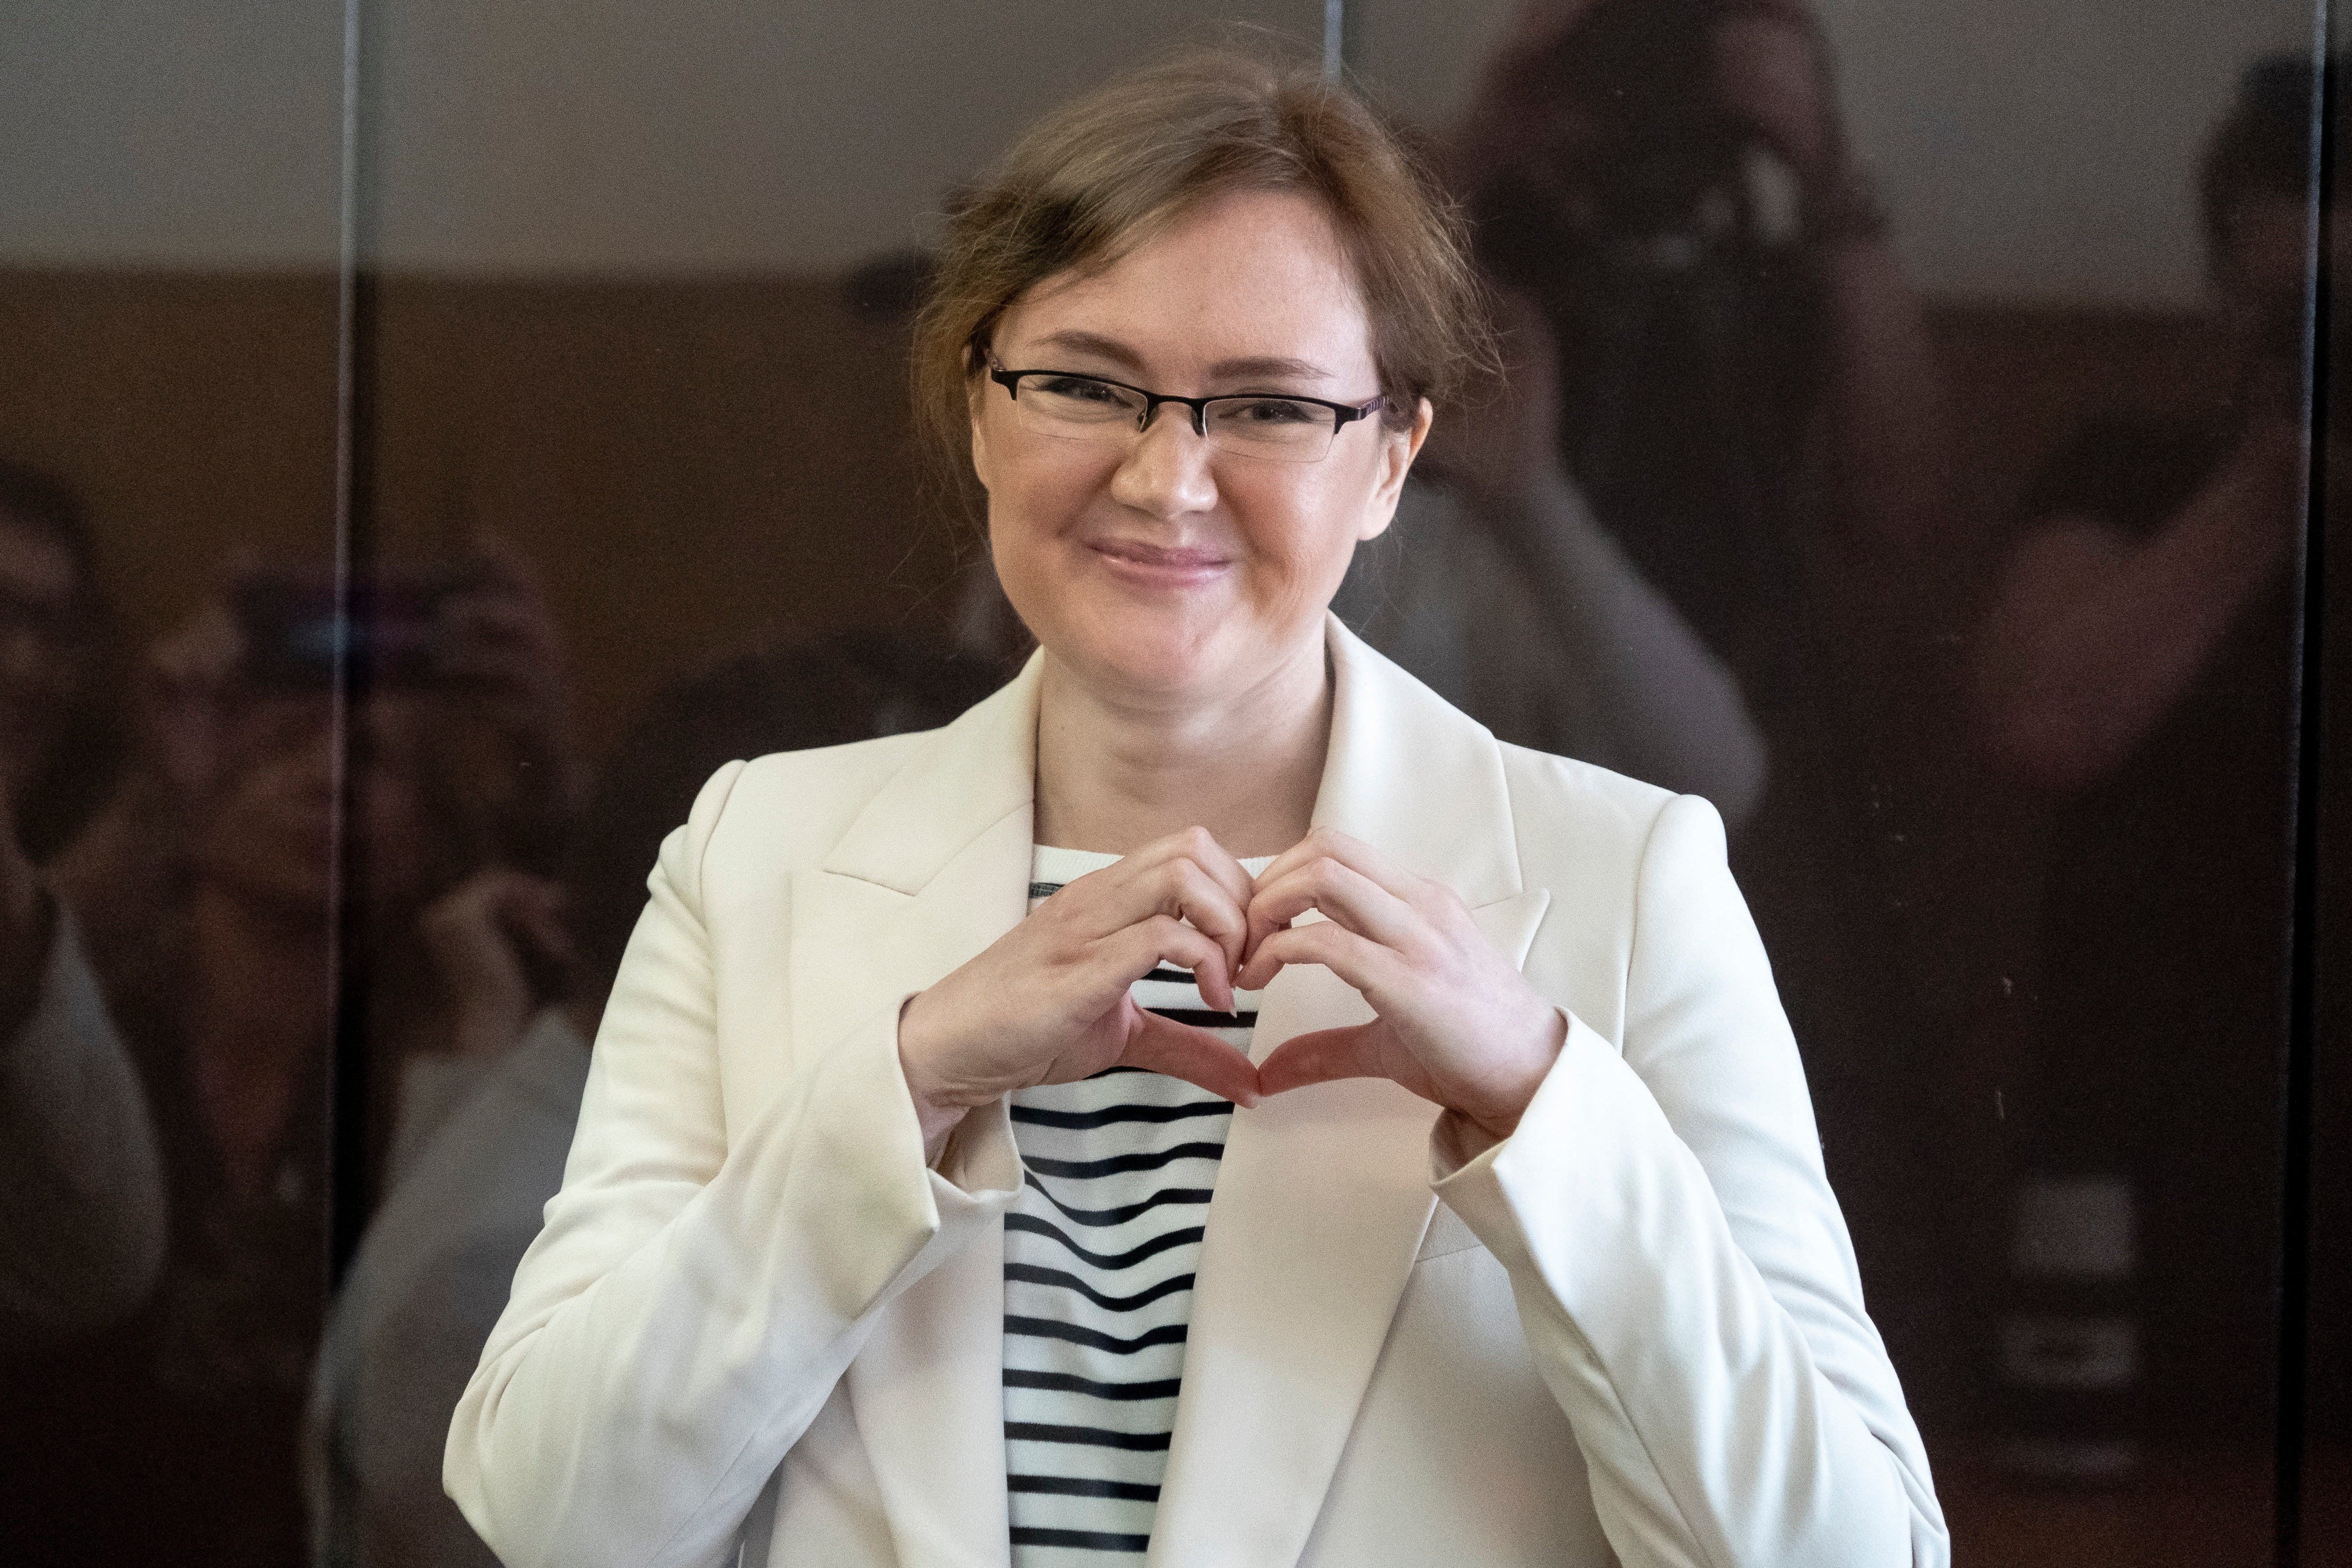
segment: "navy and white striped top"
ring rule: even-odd
[[[1066,1568],[1138,1562],[1148,1545],[1175,1416],[1195,1264],[1233,1104],[1182,1081],[1137,1069],[1117,1068],[1082,1082],[1026,1090],[1011,1096],[1013,1134],[1026,1169],[1024,1189],[1005,1218],[1003,1397],[1013,1568]],[[1210,1012],[1188,971],[1162,967],[1134,984],[1136,1000],[1157,1013],[1211,1029],[1245,1051],[1255,1024],[1255,993],[1237,994],[1238,1015]],[[1115,863],[1116,856],[1039,846],[1034,850],[1030,908],[1078,876]],[[1254,875],[1268,862],[1243,862]]]

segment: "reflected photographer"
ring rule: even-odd
[[[2055,814],[2042,991],[2014,1219],[2009,1303],[1993,1346],[2013,1465],[2032,1473],[2099,1481],[2129,1475],[2157,1446],[2267,1444],[2274,1389],[2274,1277],[2283,1151],[2275,1092],[2286,1021],[2300,551],[2308,456],[2303,423],[2311,280],[2314,68],[2305,58],[2259,62],[2208,143],[2199,184],[2224,371],[2216,398],[2196,413],[2109,413],[2081,430],[2028,496],[2006,547],[1973,673],[1982,754],[2010,784],[2048,801]]]
[[[368,1111],[358,1188],[372,1204],[400,1150],[441,1110],[455,1031],[423,914],[436,898],[480,866],[544,864],[569,821],[572,765],[561,651],[541,597],[519,561],[496,549],[444,568],[394,569],[354,580],[343,622],[331,580],[310,570],[255,567],[235,573],[203,613],[152,653],[142,676],[139,738],[126,781],[68,858],[62,878],[138,1068],[159,1132],[171,1231],[155,1294],[125,1331],[58,1356],[41,1379],[55,1439],[40,1458],[62,1481],[100,1465],[140,1464],[152,1478],[130,1503],[86,1527],[92,1551],[112,1542],[154,1562],[295,1563],[303,1557],[294,1440],[320,1326],[327,1239],[330,1062],[339,1014],[363,1030]],[[338,672],[357,677],[345,699],[332,686]]]

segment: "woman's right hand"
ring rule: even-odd
[[[1073,881],[982,954],[905,1003],[898,1029],[900,1061],[932,1156],[965,1112],[1020,1088],[1076,1081],[1114,1066],[1135,1066],[1178,1077],[1246,1106],[1258,1101],[1257,1071],[1247,1057],[1209,1032],[1150,1014],[1131,999],[1130,985],[1162,963],[1191,968],[1209,1005],[1230,1011],[1234,1004],[1232,979],[1243,958],[1253,879],[1205,830],[1194,828],[1157,841],[1112,865]]]

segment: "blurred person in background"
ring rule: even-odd
[[[1996,1349],[2021,1467],[2079,1478],[2129,1470],[2146,1437],[2266,1444],[2273,1418],[2273,1309],[2282,1152],[2276,1101],[2284,1062],[2300,553],[2307,455],[2303,422],[2311,289],[2314,69],[2308,58],[2274,58],[2253,66],[2205,152],[2199,185],[2216,314],[2231,368],[2227,399],[2200,415],[2110,415],[2088,425],[2039,480],[2009,541],[1977,653],[1975,695],[1986,756],[2005,779],[2055,808],[2037,1056],[2011,1261],[2021,1277]]]
[[[1754,812],[1768,777],[1768,752],[1731,669],[1637,569],[1595,517],[1559,456],[1556,350],[1547,321],[1524,295],[1504,295],[1501,374],[1469,398],[1467,417],[1437,427],[1400,497],[1395,525],[1358,552],[1333,609],[1359,634],[1508,742],[1587,760],[1712,802],[1735,831]]]
[[[1843,124],[1826,37],[1801,0],[1530,0],[1506,36],[1443,149],[1449,182],[1474,218],[1480,262],[1495,283],[1529,301],[1549,339],[1557,471],[1612,552],[1725,671],[1769,774],[1747,810],[1727,809],[1733,864],[1762,933],[1806,1059],[1831,1173],[1842,1193],[1882,1326],[1925,1406],[1940,1399],[1950,1248],[1934,1183],[1912,1161],[1936,1115],[1930,1086],[1945,1023],[1924,1017],[1914,985],[1903,890],[1924,825],[1925,737],[1954,703],[1937,644],[1967,543],[1954,535],[1943,391],[1920,305],[1892,243],[1888,214]],[[1527,563],[1571,550],[1550,512],[1489,508],[1507,554]],[[1572,572],[1527,575],[1549,598]],[[1451,617],[1471,624],[1486,606],[1465,600]]]
[[[1821,26],[1799,0],[1534,0],[1507,37],[1445,150],[1450,178],[1476,221],[1480,258],[1496,281],[1527,294],[1548,324],[1559,367],[1551,401],[1563,469],[1634,563],[1733,668],[1768,726],[1805,690],[1813,620],[1894,607],[1947,519],[1941,390],[1921,311],[1891,244],[1886,211],[1844,133]]]
[[[660,691],[602,768],[569,852],[561,885],[502,865],[477,873],[426,912],[426,946],[450,1004],[451,1061],[471,1070],[477,1080],[413,1152],[400,1160],[333,1305],[312,1382],[305,1457],[315,1563],[324,1568],[495,1568],[496,1560],[443,1490],[443,1459],[450,1419],[562,1175],[602,1008],[646,899],[646,874],[708,777],[731,760],[938,727],[993,689],[1003,673],[917,631],[779,643],[742,654]],[[530,981],[534,954],[570,967],[568,996],[551,1008]]]
[[[159,1134],[169,1212],[168,1243],[154,1295],[125,1330],[52,1357],[29,1392],[37,1415],[10,1466],[32,1481],[19,1516],[2,1528],[16,1561],[293,1563],[303,1559],[295,1438],[328,1277],[330,1103],[338,1024],[364,1033],[364,1167],[350,1174],[366,1202],[381,1190],[393,1154],[445,1108],[453,1074],[431,1071],[455,1039],[420,916],[432,901],[484,863],[543,868],[569,814],[572,765],[561,651],[539,591],[519,562],[495,549],[447,567],[383,570],[354,581],[347,705],[333,695],[338,631],[331,581],[299,569],[244,570],[187,630],[159,646],[146,669],[141,744],[123,787],[66,859],[61,873],[141,1075]]]
[[[95,591],[93,545],[76,499],[64,486],[29,468],[0,462],[0,1342],[11,1362],[66,1336],[100,1327],[135,1310],[156,1278],[164,1243],[164,1202],[155,1140],[138,1079],[87,965],[76,923],[43,871],[109,784],[119,757],[118,671],[107,667],[113,627]]]

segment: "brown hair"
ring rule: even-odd
[[[1224,195],[1260,191],[1295,191],[1318,202],[1330,217],[1357,278],[1370,325],[1372,352],[1391,423],[1410,423],[1422,397],[1441,403],[1455,392],[1466,369],[1492,358],[1491,338],[1461,218],[1420,157],[1355,94],[1302,68],[1274,65],[1229,49],[1194,50],[1117,79],[1059,110],[1034,127],[951,212],[938,267],[914,331],[913,365],[917,420],[948,471],[968,475],[969,379],[979,372],[987,340],[1006,309],[1036,283],[1073,267],[1107,266],[1185,214]]]

